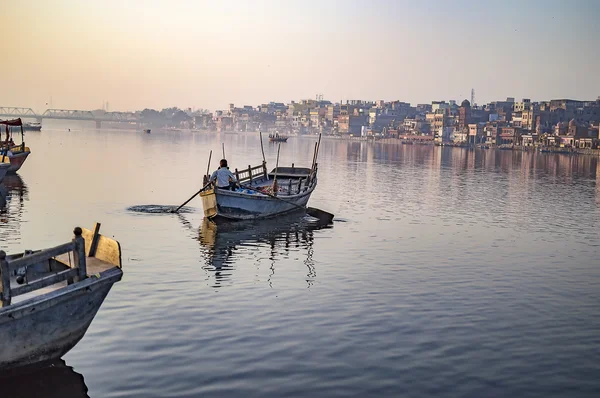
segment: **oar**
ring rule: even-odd
[[[319,209],[310,207],[305,207],[289,201],[283,199],[277,196],[259,190],[246,185],[238,184],[243,188],[254,191],[284,202],[289,204],[299,209],[305,210],[307,214],[315,218],[319,219],[320,222],[328,224],[333,222],[334,215]]]
[[[211,184],[210,180],[206,185],[197,192],[195,193],[186,201],[176,209],[171,211],[172,213],[176,213],[184,206],[188,203],[197,195],[202,192],[211,185]]]

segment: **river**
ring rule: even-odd
[[[214,227],[203,220],[201,201],[195,198],[182,214],[151,214],[127,210],[134,205],[179,205],[201,187],[211,149],[213,171],[224,147],[231,168],[261,163],[259,134],[231,134],[97,129],[83,124],[45,124],[42,132],[26,132],[26,142],[33,152],[17,176],[5,180],[5,202],[0,214],[0,243],[7,253],[47,247],[71,240],[73,226],[91,227],[101,221],[103,233],[122,243],[124,277],[112,289],[82,341],[67,354],[50,382],[5,384],[3,391],[22,391],[22,396],[167,397],[443,396],[598,397],[600,386],[600,164],[596,157],[329,140],[324,137],[319,156],[319,182],[309,204],[335,214],[334,225],[320,229],[298,217],[247,226]],[[292,137],[281,147],[280,164],[310,165],[315,138]],[[274,167],[278,147],[265,141],[268,168]]]

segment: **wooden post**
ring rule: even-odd
[[[208,166],[207,167],[207,172],[203,179],[203,186],[208,184],[208,183],[210,176],[210,166],[212,155],[212,149],[209,154]]]
[[[273,188],[273,195],[277,196],[278,188],[277,180],[278,166],[279,160],[280,146],[282,145],[278,144],[278,148],[277,155],[275,171],[274,177]]]
[[[6,260],[6,253],[2,250],[0,250],[0,266],[1,286],[2,290],[1,294],[1,298],[2,308],[11,304],[10,276],[8,263]]]
[[[237,167],[235,170],[235,175],[236,179],[239,183],[240,180],[239,177],[239,173]]]
[[[267,163],[266,162],[264,151],[263,144],[262,136],[262,132],[260,131],[259,133],[261,146],[261,150],[263,158],[263,164]]]
[[[263,168],[263,172],[265,180],[268,180],[268,175],[266,166],[266,162],[264,160],[262,164]]]
[[[299,180],[298,185],[297,193],[299,194],[301,191],[301,187],[303,180],[302,176]]]
[[[85,240],[81,235],[83,230],[79,227],[76,227],[73,232],[75,236],[73,240],[75,244],[74,256],[74,260],[79,270],[78,276],[79,281],[86,279],[87,275],[86,259],[85,252]]]
[[[248,172],[250,180],[249,186],[250,184],[251,186],[253,181],[252,174],[251,165],[248,165]]]
[[[88,255],[90,257],[94,257],[97,249],[98,243],[100,236],[99,231],[101,224],[99,223],[95,223],[92,241],[90,247]]]

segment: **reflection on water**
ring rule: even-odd
[[[307,268],[306,280],[310,288],[316,275],[313,257],[313,231],[331,227],[301,213],[293,213],[276,219],[232,222],[217,224],[204,217],[197,238],[204,250],[203,254],[205,261],[204,269],[214,275],[214,287],[218,287],[230,277],[237,260],[236,256],[240,257],[252,253],[255,260],[260,260],[261,256],[266,257],[270,265],[270,273],[268,281],[271,286],[277,259],[282,256],[287,257],[292,253],[299,252],[303,263]]]
[[[11,397],[28,398],[89,398],[87,386],[82,375],[76,372],[62,360],[58,360],[44,367],[21,373],[16,373],[8,375],[3,375],[0,379],[0,389],[2,397],[13,398]]]
[[[20,224],[25,206],[25,202],[29,200],[28,188],[19,175],[6,175],[0,186],[0,242],[13,241],[19,240],[20,234]]]

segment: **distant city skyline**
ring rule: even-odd
[[[3,19],[0,29],[0,41],[5,52],[0,83],[0,106],[23,106],[42,111],[49,107],[75,109],[98,109],[108,101],[111,110],[161,109],[166,107],[224,109],[230,103],[253,106],[271,101],[288,102],[292,99],[312,99],[317,93],[332,101],[359,99],[376,100],[400,100],[414,104],[453,99],[460,101],[471,98],[471,89],[475,87],[477,104],[511,97],[536,101],[563,98],[594,100],[600,95],[600,54],[596,48],[600,32],[600,1],[584,0],[570,2],[540,1],[494,3],[459,0],[449,2],[375,1],[367,3],[357,1],[288,3],[233,0],[224,4],[211,1],[162,1],[128,2],[91,0],[84,2],[65,0],[53,2],[1,0]]]

